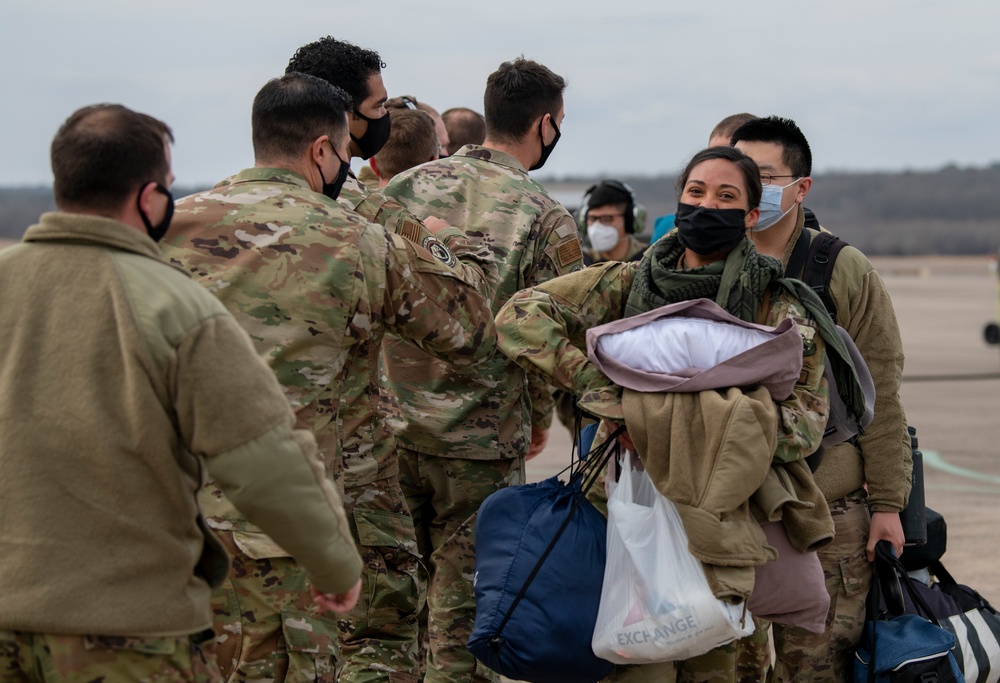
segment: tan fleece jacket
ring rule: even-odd
[[[195,498],[207,470],[246,516],[297,557],[322,592],[345,592],[360,576],[360,559],[352,541],[340,501],[315,456],[312,435],[291,430],[294,417],[277,382],[232,317],[212,295],[160,259],[159,249],[150,238],[119,222],[92,216],[50,213],[27,231],[23,242],[0,253],[0,444],[0,630],[96,635],[179,635],[211,628],[210,589],[224,579],[229,568],[224,553],[204,527]]]
[[[848,331],[866,362],[875,384],[876,398],[873,420],[859,439],[860,450],[848,442],[828,449],[814,477],[828,501],[837,500],[867,484],[869,501],[874,512],[898,512],[906,506],[911,484],[912,458],[904,412],[899,395],[904,359],[902,343],[891,299],[882,280],[869,260],[857,249],[847,246],[838,255],[830,282],[831,297],[837,308],[837,323]],[[802,229],[801,208],[799,222],[791,237],[789,250],[784,259],[785,264]]]

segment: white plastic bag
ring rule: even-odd
[[[732,605],[714,598],[700,563],[688,550],[688,540],[675,505],[658,492],[646,472],[633,472],[630,456],[626,455],[620,480],[612,489],[608,503],[607,560],[592,648],[598,657],[620,664],[649,663],[689,659],[753,632],[753,623],[743,605]]]

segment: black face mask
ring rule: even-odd
[[[359,139],[351,134],[351,139],[355,142],[359,149],[362,159],[366,160],[380,151],[388,139],[390,134],[391,122],[389,112],[380,118],[374,119],[365,116],[355,109],[354,114],[368,123],[367,131]]]
[[[161,240],[167,231],[171,222],[174,209],[174,201],[171,192],[159,184],[154,182],[156,190],[167,197],[167,204],[163,218],[156,226],[152,225],[151,221],[143,209],[140,202],[141,192],[137,199],[137,207],[148,235],[152,239],[157,242]]]
[[[542,168],[559,140],[561,136],[561,132],[554,122],[554,119],[550,119],[550,123],[556,132],[556,136],[550,144],[546,145],[544,141],[542,122],[539,125],[539,132],[542,137],[542,146],[541,157],[535,164],[531,166],[529,170],[533,171]]]
[[[697,254],[707,256],[729,251],[745,238],[746,231],[745,222],[746,212],[741,209],[717,209],[678,203],[675,219],[680,244]]]
[[[332,182],[327,183],[321,167],[317,164],[318,169],[323,183],[322,193],[331,199],[336,200],[347,178],[350,168],[350,164],[339,157],[340,156],[335,153],[340,163],[340,167],[336,177]]]

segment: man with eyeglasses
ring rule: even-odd
[[[871,581],[875,544],[887,539],[900,554],[904,540],[899,513],[907,504],[911,480],[912,457],[899,390],[903,367],[903,349],[894,310],[885,285],[867,258],[859,250],[845,245],[836,256],[827,292],[836,309],[835,321],[850,334],[869,367],[877,391],[873,421],[857,439],[827,448],[813,476],[825,495],[836,526],[834,542],[818,551],[831,599],[826,631],[820,635],[792,626],[772,625],[776,662],[771,681],[848,681],[853,650],[861,635],[865,614],[865,600]],[[779,259],[788,269],[797,245],[806,250],[820,232],[805,227],[802,203],[811,189],[811,153],[807,140],[793,120],[772,116],[747,122],[733,133],[732,144],[752,158],[760,169],[764,189],[758,222],[751,236],[759,252]],[[756,638],[739,656],[746,668],[764,667],[769,658],[765,638]],[[802,266],[785,275],[802,278]]]
[[[641,258],[647,245],[634,236],[645,227],[646,209],[637,203],[632,189],[623,182],[615,180],[604,180],[590,187],[584,197],[584,204],[579,213],[579,227],[586,231],[589,247],[584,249],[584,261],[586,265],[607,261],[633,261]]]

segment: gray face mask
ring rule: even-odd
[[[588,239],[592,247],[599,252],[608,252],[618,244],[619,238],[618,230],[613,226],[605,224],[599,222],[595,222],[587,227],[587,233]]]

